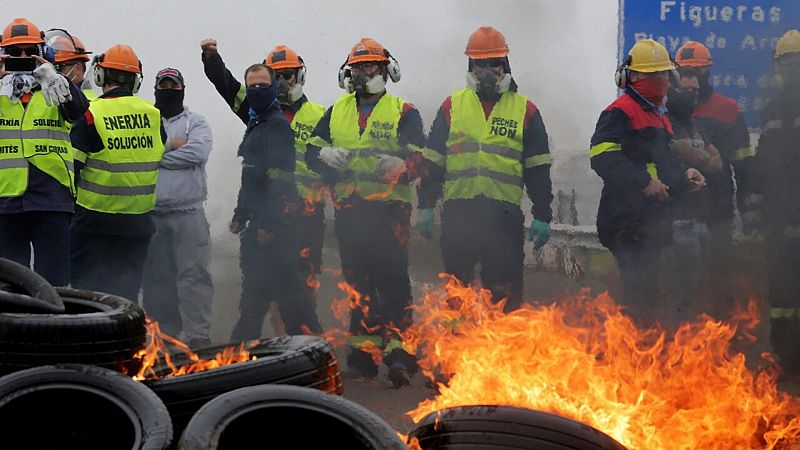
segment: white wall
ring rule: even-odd
[[[271,47],[284,43],[298,52],[308,64],[307,95],[314,101],[329,105],[342,93],[337,86],[337,72],[349,49],[363,36],[372,37],[387,47],[400,62],[404,79],[388,89],[418,106],[428,129],[442,100],[452,91],[463,86],[467,60],[463,53],[468,35],[479,26],[490,24],[504,33],[509,43],[512,70],[521,90],[539,106],[551,138],[556,189],[578,189],[581,222],[594,221],[600,183],[588,167],[587,148],[598,114],[617,94],[612,82],[616,58],[617,0],[478,0],[335,1],[313,0],[289,2],[197,0],[193,1],[107,0],[100,2],[53,0],[26,3],[7,4],[0,22],[7,23],[16,16],[27,17],[43,29],[63,27],[81,38],[89,50],[99,53],[116,43],[126,43],[134,47],[143,63],[145,79],[141,95],[151,100],[154,73],[166,65],[183,71],[187,85],[186,104],[209,119],[215,134],[215,147],[208,166],[210,178],[209,218],[214,235],[222,233],[232,213],[239,181],[239,163],[234,153],[245,127],[227,108],[201,70],[199,41],[207,36],[219,40],[220,52],[233,73],[239,75],[248,65],[262,60]]]

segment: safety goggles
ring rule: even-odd
[[[286,80],[291,80],[294,75],[295,75],[295,71],[293,70],[283,70],[285,71],[280,71],[276,72],[276,76],[282,78]]]
[[[504,66],[504,61],[501,59],[492,58],[490,59],[479,59],[473,60],[473,65],[480,68],[495,68]]]
[[[40,56],[39,46],[10,46],[4,48],[4,53],[12,57],[21,57],[23,52],[28,56]]]

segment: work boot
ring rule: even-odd
[[[416,357],[408,353],[401,348],[397,348],[384,358],[384,362],[388,368],[387,378],[395,388],[400,388],[404,386],[410,385],[410,381],[417,372],[418,368]]]
[[[388,380],[392,383],[393,387],[397,389],[410,385],[411,377],[403,364],[398,362],[396,362],[389,367],[388,372],[386,376]]]
[[[352,347],[346,359],[347,367],[349,368],[342,373],[343,377],[351,379],[356,378],[362,378],[373,379],[377,377],[378,373],[378,367],[373,360],[369,353],[353,348]]]
[[[778,362],[786,375],[792,377],[800,375],[800,349],[798,345],[800,341],[800,321],[796,318],[776,318],[770,320],[771,329],[770,334],[770,341],[773,352],[777,357]]]

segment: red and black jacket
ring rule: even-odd
[[[597,218],[598,235],[601,242],[608,247],[619,245],[645,245],[669,241],[671,220],[669,216],[669,201],[661,202],[646,198],[643,191],[651,179],[647,164],[655,164],[658,178],[669,187],[670,199],[684,193],[686,186],[684,176],[669,148],[669,144],[673,131],[668,117],[629,87],[625,94],[619,97],[601,113],[591,140],[591,166],[604,182]]]

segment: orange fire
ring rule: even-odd
[[[365,317],[369,317],[369,299],[358,292],[355,288],[345,281],[339,281],[336,286],[345,294],[345,297],[334,299],[331,304],[331,308],[335,318],[345,324],[349,321],[351,311],[355,309],[360,309]],[[339,347],[347,344],[348,340],[352,333],[338,329],[333,328],[324,332],[322,336],[335,347]],[[362,344],[358,345],[359,349],[369,354],[375,363],[379,365],[382,363],[383,354],[382,349],[372,342],[367,341]],[[375,331],[379,326],[371,328],[363,321],[361,323],[362,328],[369,334]]]
[[[185,344],[179,340],[160,331],[159,323],[148,318],[146,322],[147,332],[147,344],[145,348],[137,353],[134,357],[142,360],[142,367],[133,378],[139,380],[162,378],[170,376],[178,376],[207,370],[228,365],[257,359],[257,356],[251,356],[248,350],[256,345],[259,341],[253,341],[248,344],[243,342],[238,345],[224,348],[211,359],[202,359]],[[168,343],[187,356],[192,362],[180,365],[174,363],[173,351],[168,347]],[[162,361],[170,370],[168,374],[157,373],[155,369]]]
[[[800,441],[800,400],[777,390],[775,371],[752,372],[746,367],[744,355],[729,350],[738,328],[754,327],[758,320],[754,301],[748,311],[737,315],[726,324],[703,315],[693,323],[684,323],[672,337],[659,328],[639,329],[608,295],[572,297],[552,305],[528,305],[509,314],[502,313],[502,304],[492,304],[489,291],[477,291],[444,274],[446,285],[426,292],[414,325],[403,335],[406,349],[419,354],[422,371],[432,379],[437,375],[450,378],[446,385],[439,383],[439,396],[422,402],[408,414],[416,423],[431,412],[454,406],[486,404],[522,407],[554,413],[586,423],[615,438],[629,449],[762,449],[795,448]]]

